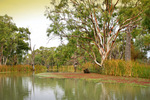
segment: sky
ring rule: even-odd
[[[29,29],[31,33],[31,40],[32,48],[35,44],[35,49],[37,49],[41,46],[48,47],[56,47],[60,45],[60,43],[59,39],[56,38],[51,40],[48,42],[49,39],[48,39],[46,31],[49,25],[50,25],[50,21],[48,19],[47,20],[45,15],[44,17],[44,13],[46,9],[46,6],[49,6],[50,8],[50,1],[52,0],[0,0],[0,16],[2,16],[6,14],[9,16],[13,17],[13,21],[18,27],[22,27],[29,28]]]

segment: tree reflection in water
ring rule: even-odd
[[[138,87],[132,86],[130,86],[126,84],[121,84],[103,83],[96,83],[87,81],[80,79],[58,79],[40,78],[35,76],[31,74],[29,78],[29,75],[25,77],[26,76],[8,75],[10,76],[0,74],[0,100],[118,100],[122,99],[127,100],[148,100],[150,97],[150,87],[142,87],[136,86]]]
[[[58,100],[116,100],[120,99],[129,100],[140,100],[144,98],[144,100],[148,100],[150,97],[150,87],[142,87],[136,86],[138,87],[132,86],[130,86],[126,84],[121,84],[103,83],[99,83],[89,82],[84,80],[78,79],[42,79],[42,78],[40,79],[36,77],[35,82],[37,86],[41,86],[40,88],[46,87],[52,89],[54,94],[55,94],[55,99]],[[48,82],[43,82],[46,81]]]
[[[23,79],[23,77],[19,75],[19,76],[12,74],[0,74],[0,100],[25,100],[23,99],[29,96],[28,83],[26,80],[25,82],[26,78],[25,76]]]

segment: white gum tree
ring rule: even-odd
[[[53,34],[58,35],[62,37],[75,38],[78,42],[78,46],[82,48],[86,51],[87,51],[90,56],[94,61],[95,63],[101,67],[103,66],[104,62],[108,57],[111,50],[115,44],[115,42],[118,36],[122,30],[124,30],[130,25],[142,20],[141,16],[146,5],[142,2],[149,1],[147,0],[96,0],[61,0],[58,4],[58,1],[56,4],[55,0],[54,0],[51,3],[54,9],[50,9],[50,7],[47,7],[45,15],[46,15],[48,19],[52,22],[50,25],[48,31],[47,29],[48,34],[46,35],[50,36]],[[101,55],[101,59],[99,62],[97,59],[97,55]],[[95,52],[95,48],[96,49],[98,53]]]

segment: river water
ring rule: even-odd
[[[135,86],[124,84],[100,83],[96,83],[87,81],[80,79],[54,79],[44,78],[40,78],[35,75],[31,74],[26,74],[4,73],[0,73],[0,100],[150,100],[150,87],[145,87]]]

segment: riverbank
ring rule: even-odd
[[[121,83],[129,85],[137,86],[141,86],[145,87],[150,86],[150,79],[137,78],[127,77],[116,76],[104,75],[93,73],[88,74],[80,73],[40,73],[35,75],[41,78],[52,78],[67,79],[65,78],[70,79],[81,79],[93,82],[97,82],[98,84],[98,82],[109,83]]]

